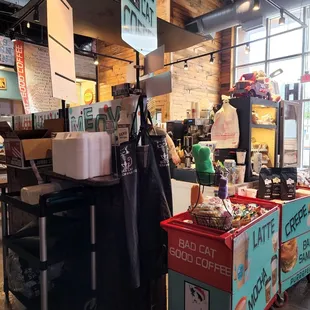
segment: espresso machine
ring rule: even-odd
[[[184,122],[184,137],[189,136],[193,137],[193,144],[197,144],[201,141],[211,141],[211,130],[212,124],[210,120],[211,119],[206,118],[202,119],[202,118],[198,119],[185,119]]]

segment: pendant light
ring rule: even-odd
[[[245,46],[245,54],[249,54],[250,52],[250,45],[248,42]]]
[[[37,6],[36,5],[33,16],[33,21],[37,23],[41,22],[40,21],[40,18],[39,7]]]
[[[284,12],[282,8],[280,11],[279,25],[284,25],[285,23],[285,21]]]
[[[257,11],[260,10],[260,0],[254,0],[254,2],[253,11]]]
[[[210,61],[209,62],[210,64],[214,64],[214,57],[212,53],[210,56]]]

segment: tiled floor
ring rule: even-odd
[[[287,310],[310,310],[310,283],[309,285],[305,279],[299,283],[288,291],[289,295],[289,300],[287,305],[280,309]],[[11,296],[10,298],[10,302],[8,303],[5,302],[5,297],[2,290],[3,284],[2,278],[3,280],[2,257],[2,249],[0,246],[0,306],[0,310],[26,310],[16,299]],[[75,310],[70,307],[67,309],[57,309],[60,310]],[[103,309],[106,310],[114,310],[112,309]],[[170,309],[173,310],[181,310],[179,309]],[[225,308],[220,310],[226,310]],[[104,310],[102,309],[96,309],[99,310]],[[33,310],[32,308],[28,310]],[[263,310],[262,308],[258,310]]]

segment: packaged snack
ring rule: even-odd
[[[270,169],[266,168],[262,168],[260,172],[259,179],[259,189],[257,195],[258,198],[267,200],[271,200],[272,198],[272,175]]]
[[[281,199],[281,168],[273,168],[271,169],[272,175],[272,199]]]
[[[297,175],[297,168],[282,168],[281,171],[281,200],[291,200],[295,199],[296,195]]]

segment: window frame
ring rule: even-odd
[[[298,27],[293,29],[286,30],[280,33],[270,35],[270,20],[268,17],[266,20],[266,25],[265,29],[266,35],[259,40],[266,40],[265,49],[265,56],[264,60],[252,63],[251,62],[244,64],[240,65],[236,65],[237,61],[237,54],[235,49],[233,59],[233,83],[234,85],[239,78],[241,78],[236,76],[238,69],[264,63],[265,71],[269,75],[269,63],[293,58],[301,57],[302,62],[301,60],[300,76],[302,76],[306,70],[305,65],[305,61],[306,57],[310,56],[310,45],[308,51],[309,37],[309,29],[307,33],[307,28],[302,27]],[[302,28],[302,49],[301,53],[274,58],[270,58],[270,42],[271,38],[300,30]],[[306,6],[302,8],[301,16],[303,21],[310,23],[310,6]],[[236,26],[234,33],[234,44],[238,46],[237,37],[237,28],[241,26]],[[303,100],[303,86],[301,83],[300,100]],[[307,15],[307,9],[309,17],[307,21],[306,21]]]

